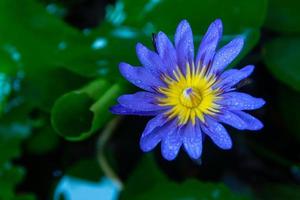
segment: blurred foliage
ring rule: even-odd
[[[264,51],[264,60],[268,68],[273,75],[278,79],[294,89],[300,91],[300,69],[299,65],[300,49],[300,37],[278,37],[265,44]]]
[[[299,185],[291,185],[285,184],[287,185],[281,184],[276,184],[272,183],[274,184],[267,185],[263,187],[264,189],[262,193],[259,195],[261,195],[260,199],[265,200],[284,200],[282,199],[296,200],[300,199],[300,189]],[[270,192],[271,191],[273,192]]]
[[[6,200],[17,199],[34,199],[34,196],[30,195],[17,195],[15,192],[15,186],[21,182],[25,174],[24,168],[19,166],[15,166],[11,161],[11,160],[21,156],[22,151],[21,146],[21,141],[28,137],[30,133],[30,126],[31,122],[28,121],[18,122],[5,123],[5,120],[2,120],[0,126],[0,150],[1,148],[0,157],[0,199]]]
[[[77,5],[86,5],[85,0],[64,1],[50,0],[0,0],[0,7],[0,143],[0,200],[10,199],[29,200],[35,199],[34,195],[19,193],[17,186],[26,175],[26,169],[18,164],[24,153],[32,155],[44,156],[58,149],[65,149],[61,138],[72,141],[80,141],[90,138],[101,130],[113,116],[109,113],[108,108],[115,103],[116,96],[135,89],[125,82],[118,72],[118,63],[122,61],[138,65],[135,53],[136,42],[141,42],[151,48],[151,35],[161,30],[165,32],[172,38],[179,20],[186,19],[190,22],[193,29],[196,49],[208,25],[217,18],[221,18],[224,24],[224,37],[220,43],[224,44],[239,34],[245,38],[245,46],[242,53],[230,67],[234,67],[256,46],[259,50],[254,53],[254,61],[263,62],[274,78],[285,85],[278,90],[278,106],[289,136],[299,139],[299,112],[300,70],[298,61],[300,49],[300,17],[299,12],[300,2],[291,0],[282,1],[278,0],[216,0],[212,1],[174,0],[118,0],[106,6],[104,17],[96,28],[85,28],[81,30],[66,23],[64,19],[70,10]],[[222,183],[208,183],[188,179],[180,183],[173,181],[162,171],[152,155],[143,155],[142,159],[127,180],[121,195],[121,199],[242,199],[249,199],[233,192]],[[67,167],[66,174],[83,179],[95,181],[103,175],[95,160],[84,157],[71,167]],[[299,199],[299,189],[296,185],[273,185],[261,187],[258,191],[260,199]],[[258,155],[271,150],[265,151],[259,150]],[[116,146],[108,149],[116,151]],[[245,57],[251,61],[252,57]],[[108,155],[115,155],[112,151]]]
[[[299,10],[300,8],[300,3],[299,1],[291,0],[285,0],[284,2],[280,0],[270,0],[269,3],[268,10],[268,14],[265,25],[268,29],[278,32],[286,34],[293,34],[300,33],[300,26],[299,28],[300,20]]]
[[[236,194],[230,191],[226,186],[222,184],[212,183],[205,183],[195,180],[191,179],[184,182],[180,184],[174,182],[168,179],[160,170],[151,155],[146,155],[148,156],[144,156],[133,173],[130,177],[126,184],[125,190],[122,194],[121,199],[124,200],[132,200],[130,199],[139,200],[157,199],[172,200],[186,199],[209,200],[219,199],[226,200],[247,200],[248,198],[243,197]]]
[[[290,89],[283,89],[283,87],[280,91],[279,96],[279,105],[281,112],[283,115],[285,122],[285,124],[288,124],[286,128],[291,132],[296,139],[300,142],[300,119],[298,113],[300,113],[300,108],[299,104],[300,100],[300,93],[292,90]]]
[[[85,158],[75,163],[67,170],[66,174],[69,176],[70,176],[86,180],[97,182],[103,175],[103,173],[100,168],[96,160],[94,159],[89,159]]]

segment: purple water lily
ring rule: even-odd
[[[263,99],[253,97],[247,94],[236,91],[235,85],[250,75],[254,69],[254,65],[249,65],[239,70],[237,69],[224,70],[238,55],[243,47],[244,41],[242,37],[237,37],[217,51],[217,46],[222,36],[222,22],[218,19],[210,25],[200,44],[196,57],[194,57],[194,49],[192,29],[185,19],[178,25],[175,35],[175,46],[163,32],[159,32],[154,39],[156,51],[152,51],[141,44],[136,45],[137,55],[142,65],[141,67],[134,67],[126,63],[120,63],[120,72],[127,80],[144,91],[118,97],[118,105],[113,106],[111,110],[114,114],[129,115],[156,116],[148,122],[140,140],[140,146],[143,151],[149,152],[161,141],[161,151],[164,158],[168,160],[175,159],[182,145],[191,159],[197,159],[201,157],[204,136],[208,136],[220,149],[230,149],[232,145],[232,140],[221,122],[240,130],[259,130],[264,126],[260,121],[244,111],[258,109],[266,103]]]

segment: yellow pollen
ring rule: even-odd
[[[186,72],[182,73],[178,66],[173,72],[173,76],[172,77],[168,75],[163,76],[163,80],[167,86],[158,88],[158,91],[164,96],[158,98],[158,102],[160,106],[167,106],[171,108],[164,114],[170,119],[177,118],[179,124],[185,124],[190,121],[195,124],[197,118],[204,122],[204,115],[212,115],[216,114],[220,110],[219,106],[215,101],[219,99],[220,90],[211,88],[216,81],[216,77],[213,75],[207,75],[205,67],[195,67],[194,65],[190,66],[188,63],[186,66]]]

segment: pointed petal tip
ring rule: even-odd
[[[178,29],[180,27],[183,27],[190,26],[189,21],[188,23],[187,19],[184,19],[180,21],[178,25]]]
[[[222,37],[223,29],[223,24],[221,19],[219,18],[217,19],[216,20],[212,22],[210,26],[214,26],[218,32],[219,34],[220,39]]]
[[[221,19],[219,18],[217,18],[213,23],[217,26],[215,27],[222,28],[223,26],[223,24]]]
[[[200,159],[202,154],[202,152],[200,153],[194,153],[188,152],[188,155],[191,159],[196,160]]]
[[[218,147],[224,150],[228,150],[232,149],[232,145],[233,146],[232,142],[231,142],[227,144],[224,144],[222,147]]]
[[[258,120],[257,121],[257,122],[255,126],[253,127],[252,128],[253,131],[258,131],[264,128],[264,126],[262,122]]]
[[[253,72],[255,68],[255,66],[253,65],[248,65],[239,70],[242,72],[248,74],[245,76],[250,76]]]
[[[136,45],[136,52],[138,52],[142,49],[146,47],[141,43],[138,42]]]
[[[139,143],[140,149],[145,153],[146,153],[152,150],[153,148],[152,147],[150,148],[149,146],[145,145],[145,142],[141,139]]]
[[[244,45],[244,43],[245,37],[241,35],[240,35],[236,37],[232,40],[236,42],[235,43],[237,46],[241,46],[241,49]]]
[[[175,34],[175,42],[176,40],[176,36],[177,38],[177,39],[181,39],[183,36],[183,35],[187,34],[191,34],[192,36],[192,32],[191,27],[189,23],[186,19],[184,19],[178,24]]]
[[[147,152],[151,151],[152,150],[157,146],[160,141],[160,139],[158,140],[153,136],[149,136],[143,137],[143,135],[140,139],[139,145],[141,150],[146,153]]]
[[[123,69],[125,69],[129,66],[131,66],[129,64],[124,62],[120,62],[119,65],[119,69],[121,73],[125,70]]]
[[[264,106],[266,103],[266,101],[262,98],[258,98],[258,101],[260,105],[260,107]]]
[[[178,151],[177,153],[164,151],[162,148],[161,153],[164,159],[168,160],[166,161],[171,161],[175,160],[178,154]]]
[[[127,68],[131,66],[132,65],[128,65],[130,64],[124,62],[120,62],[119,65],[119,69],[120,73],[124,76],[124,74]]]
[[[242,70],[251,71],[251,73],[254,71],[255,67],[254,65],[249,65],[245,66]]]

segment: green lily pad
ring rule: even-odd
[[[291,0],[284,0],[286,1],[278,0],[270,0],[268,6],[268,12],[265,25],[268,29],[278,32],[286,34],[289,34],[300,33],[300,17],[299,13],[300,7],[300,3],[299,1]]]
[[[264,47],[263,51],[264,61],[268,69],[272,74],[275,78],[281,81],[290,87],[296,90],[300,91],[300,70],[299,66],[300,48],[300,37],[279,37],[281,38],[276,38],[267,43]]]
[[[82,140],[87,138],[93,133],[104,125],[112,116],[108,109],[112,106],[116,99],[124,90],[120,83],[116,83],[112,84],[104,79],[99,79],[92,82],[86,86],[81,89],[68,93],[59,98],[56,102],[52,110],[51,117],[52,124],[54,128],[60,135],[69,140]]]

